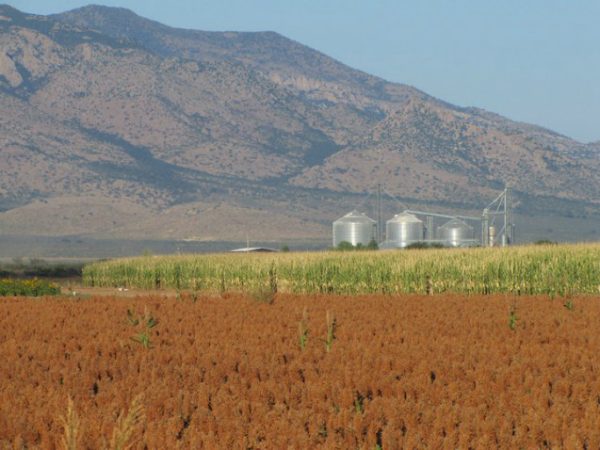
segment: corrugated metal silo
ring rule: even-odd
[[[367,245],[373,240],[376,239],[377,225],[376,221],[370,218],[365,214],[354,210],[333,222],[333,246],[336,247],[342,242],[348,242],[355,246],[358,244]]]
[[[444,243],[446,245],[454,247],[459,247],[469,245],[473,242],[473,228],[463,221],[455,218],[447,222],[438,228],[438,236]]]
[[[403,248],[413,243],[423,241],[423,222],[414,215],[403,211],[403,213],[397,214],[391,219],[386,222],[386,247],[396,247]]]

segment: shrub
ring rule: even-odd
[[[355,248],[350,242],[346,241],[341,241],[336,248],[337,250],[342,251],[348,251],[355,250]]]
[[[0,296],[29,296],[31,297],[53,295],[59,295],[61,291],[59,286],[53,283],[43,280],[34,279],[27,279],[23,280],[19,279],[4,279],[0,280]]]

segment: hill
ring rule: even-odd
[[[248,233],[257,239],[304,239],[328,236],[330,221],[363,201],[379,182],[385,184],[384,209],[392,213],[402,203],[421,207],[477,211],[506,183],[513,185],[521,212],[540,217],[571,217],[581,221],[600,214],[600,144],[583,144],[540,127],[515,122],[486,111],[450,105],[409,86],[389,82],[353,69],[276,33],[209,32],[175,29],[140,17],[125,9],[91,6],[52,16],[28,15],[8,6],[0,6],[0,209],[0,230],[9,234],[215,240],[244,239]]]

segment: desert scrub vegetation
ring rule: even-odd
[[[54,295],[58,295],[62,292],[59,286],[46,280],[40,280],[33,278],[35,279],[0,279],[0,297],[13,296],[22,296],[33,297]]]
[[[525,246],[506,248],[443,249],[425,249],[414,251],[315,252],[311,253],[179,255],[128,258],[90,264],[83,268],[83,281],[87,286],[190,289],[208,292],[254,292],[269,291],[275,272],[278,293],[334,293],[338,294],[403,293],[498,293],[567,295],[581,293],[600,294],[600,244],[575,244],[577,245]]]

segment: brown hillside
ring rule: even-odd
[[[411,204],[478,210],[506,183],[513,185],[521,210],[533,214],[591,217],[600,211],[600,145],[580,143],[540,127],[517,123],[485,111],[452,106],[405,85],[390,83],[348,67],[312,49],[274,33],[209,32],[174,29],[140,17],[128,10],[93,6],[50,17],[24,14],[8,6],[0,6],[0,211],[0,231],[20,234],[109,236],[217,239],[239,239],[248,234],[280,239],[317,237],[328,234],[329,221],[359,202],[378,183],[383,183],[387,192]],[[399,207],[389,195],[384,199],[391,210]],[[44,218],[33,220],[37,210]]]

